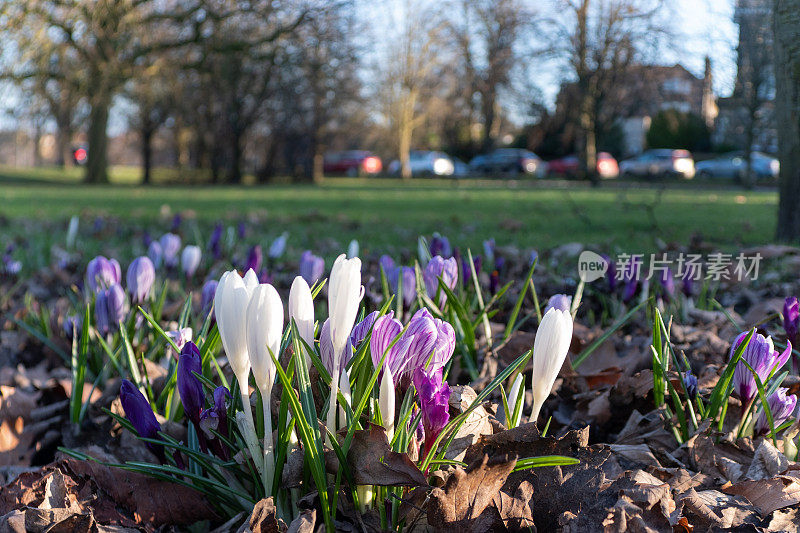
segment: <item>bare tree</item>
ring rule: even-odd
[[[576,85],[581,167],[589,178],[596,180],[598,116],[603,108],[604,101],[612,91],[615,81],[621,79],[648,46],[654,46],[665,34],[665,29],[659,16],[664,0],[559,0],[556,5],[561,16],[547,23],[556,29],[553,52],[566,61]]]
[[[440,86],[441,76],[439,71],[446,60],[443,52],[442,41],[445,24],[443,18],[429,7],[409,0],[404,0],[401,5],[388,8],[395,16],[388,26],[394,29],[391,35],[384,35],[383,39],[387,44],[380,57],[379,76],[379,99],[383,114],[388,120],[396,145],[401,167],[401,174],[404,179],[411,179],[410,154],[414,133],[425,121],[430,110],[426,103]]]
[[[779,152],[781,165],[780,176],[780,192],[777,231],[777,238],[786,241],[800,241],[800,119],[800,40],[800,0],[774,0],[773,9],[773,18],[775,58],[776,97],[775,101],[778,133]]]

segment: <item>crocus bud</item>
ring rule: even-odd
[[[205,397],[202,384],[198,378],[194,373],[202,374],[201,362],[199,349],[193,342],[189,341],[183,346],[179,359],[177,373],[177,385],[184,411],[188,419],[199,428],[201,411],[205,405]]]
[[[102,290],[97,293],[95,301],[95,326],[98,332],[102,336],[107,335],[110,329],[108,315],[108,299],[106,290]]]
[[[416,296],[416,276],[413,268],[404,266],[392,269],[387,272],[387,278],[392,292],[397,293],[401,277],[402,279],[402,287],[403,295],[396,295],[402,298],[405,306],[410,307]]]
[[[177,266],[179,260],[178,255],[181,249],[182,244],[181,239],[178,235],[171,233],[163,234],[159,240],[162,250],[164,264],[169,268],[173,268]]]
[[[796,344],[797,338],[800,331],[800,303],[795,296],[786,298],[783,309],[783,326],[788,340]]]
[[[162,429],[156,418],[149,403],[142,393],[128,380],[123,379],[120,389],[120,400],[127,419],[134,427],[139,435],[144,438],[154,439],[158,438],[158,434]],[[164,453],[163,448],[151,443],[146,443],[146,446],[163,461],[164,459]]]
[[[126,294],[120,285],[116,284],[111,286],[107,291],[107,300],[109,320],[112,327],[117,325],[123,322],[129,310],[129,306]]]
[[[314,307],[311,292],[307,282],[300,276],[296,276],[290,290],[288,306],[290,319],[295,322],[299,336],[308,347],[313,348],[314,342]]]
[[[184,249],[181,255],[181,266],[183,271],[187,278],[191,278],[194,274],[199,266],[202,256],[202,251],[197,245],[187,245]]]
[[[385,368],[380,382],[379,403],[380,410],[384,426],[386,430],[389,441],[391,441],[394,435],[395,403],[395,389],[394,380],[390,369]]]
[[[765,337],[758,333],[754,333],[741,356],[755,372],[763,384],[774,369],[780,369],[788,360],[791,354],[791,343],[789,342],[785,351],[779,354],[774,348],[771,337]],[[735,368],[732,380],[733,390],[738,396],[743,405],[747,405],[757,396],[757,386],[752,373],[741,360]],[[743,331],[733,342],[730,353],[729,358],[733,356],[748,333]]]
[[[662,292],[663,297],[667,300],[674,298],[675,294],[675,290],[674,277],[671,269],[667,268],[662,271],[661,275],[659,278],[659,282]]]
[[[213,279],[205,282],[202,289],[201,300],[201,307],[204,313],[208,313],[214,300],[218,285],[218,281]]]
[[[306,281],[311,286],[323,277],[325,266],[324,260],[320,257],[316,256],[310,251],[305,251],[301,256],[299,270],[300,270],[300,274]]]
[[[348,245],[347,258],[354,258],[358,256],[360,249],[359,243],[356,239],[352,239]]]
[[[772,415],[774,428],[777,428],[787,420],[793,413],[797,404],[797,396],[793,395],[787,395],[788,389],[780,387],[767,398],[770,411]],[[767,435],[770,431],[770,424],[763,409],[756,421],[754,428],[755,436]]]
[[[458,281],[458,266],[456,260],[452,257],[446,260],[438,255],[432,258],[428,263],[423,273],[423,280],[425,284],[427,293],[430,298],[434,298],[439,290],[439,278],[441,278],[446,286],[450,289],[454,289]],[[443,306],[446,301],[446,294],[442,291],[439,301],[439,307]]]
[[[522,413],[522,407],[524,407],[524,395],[525,391],[523,381],[523,376],[520,372],[516,377],[508,393],[507,402],[510,412],[505,414],[508,427],[513,428],[519,425]],[[521,393],[523,404],[517,413],[515,418],[513,415],[519,398]]]
[[[117,260],[113,259],[109,260],[103,256],[97,256],[88,263],[86,273],[86,282],[87,286],[91,291],[96,292],[102,289],[106,289],[113,285],[121,282],[121,269]]]
[[[244,269],[246,271],[251,269],[257,272],[260,270],[263,260],[263,254],[262,249],[260,245],[255,245],[250,248],[248,253],[247,262]]]
[[[563,364],[568,352],[572,337],[573,322],[569,312],[553,308],[545,314],[535,336],[532,358],[533,371],[531,385],[533,393],[533,406],[531,421],[535,422],[538,418],[540,410],[551,391],[556,378]]]
[[[431,257],[440,256],[447,258],[452,257],[452,248],[448,238],[437,233],[434,233],[431,240],[429,249]]]
[[[336,353],[344,349],[347,343],[354,324],[360,302],[363,295],[363,287],[361,283],[361,262],[359,258],[347,259],[343,253],[336,259],[331,273],[328,294],[328,305],[331,324],[331,339]]]
[[[544,314],[552,308],[554,308],[563,311],[570,312],[572,301],[572,297],[564,294],[558,294],[551,296],[549,300],[545,309]]]
[[[222,223],[216,223],[209,240],[208,248],[215,260],[221,258],[221,246],[220,246],[222,234],[223,227]]]
[[[78,216],[72,216],[69,222],[66,237],[66,247],[69,249],[74,247],[78,232],[79,226],[79,220]]]
[[[698,381],[696,376],[691,373],[690,369],[683,374],[683,380],[686,390],[686,392],[690,400],[694,400],[697,396],[698,392]]]
[[[275,239],[270,246],[269,253],[269,258],[276,259],[283,255],[285,251],[289,235],[288,232],[284,232],[284,233]]]
[[[250,361],[248,356],[246,334],[246,324],[245,319],[251,293],[255,285],[246,283],[236,271],[228,271],[222,275],[217,287],[214,301],[215,315],[221,340],[230,365],[239,382],[241,390],[246,391],[248,386],[248,378],[250,370]],[[248,270],[248,275],[252,272]]]
[[[390,256],[383,254],[379,259],[379,265],[383,270],[388,277],[388,273],[396,268],[395,262]]]
[[[127,271],[126,277],[127,287],[134,304],[140,304],[146,301],[149,295],[155,279],[155,267],[151,259],[146,256],[142,256],[133,260]]]
[[[426,455],[430,450],[436,439],[449,421],[449,404],[450,390],[448,384],[442,380],[442,371],[430,373],[418,367],[413,376],[413,382],[419,398],[422,414],[422,418],[425,435],[425,444],[424,448]]]
[[[148,247],[147,255],[151,260],[155,268],[159,268],[162,264],[163,260],[163,250],[161,245],[159,241],[151,241]]]
[[[274,381],[276,369],[270,352],[278,358],[283,330],[283,305],[277,292],[273,286],[268,284],[260,284],[253,291],[244,319],[246,323],[246,339],[250,362],[254,377],[260,391],[270,391]]]
[[[74,314],[72,315],[67,315],[64,319],[62,324],[63,330],[68,339],[73,339],[77,334],[78,338],[81,334],[82,322],[82,316],[78,314]]]

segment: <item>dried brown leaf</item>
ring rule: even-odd
[[[384,428],[371,423],[367,429],[355,431],[352,442],[347,454],[347,459],[354,477],[354,481],[359,485],[400,486],[428,486],[425,476],[406,454],[392,451]]]

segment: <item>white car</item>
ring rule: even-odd
[[[687,150],[659,149],[653,149],[644,152],[636,157],[620,162],[619,167],[620,174],[627,177],[678,177],[689,179],[695,177],[695,168],[692,154]]]
[[[411,169],[412,176],[453,176],[456,170],[454,161],[447,154],[437,151],[411,151],[409,164]],[[399,160],[393,160],[388,167],[388,172],[393,175],[399,175],[401,171],[401,164]]]

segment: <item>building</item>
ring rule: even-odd
[[[749,143],[752,149],[768,152],[777,152],[777,133],[774,122],[773,105],[775,94],[775,82],[773,64],[773,44],[771,6],[771,0],[737,0],[734,15],[734,20],[739,29],[737,49],[737,74],[732,95],[718,100],[720,112],[713,138],[715,144],[744,149]]]

